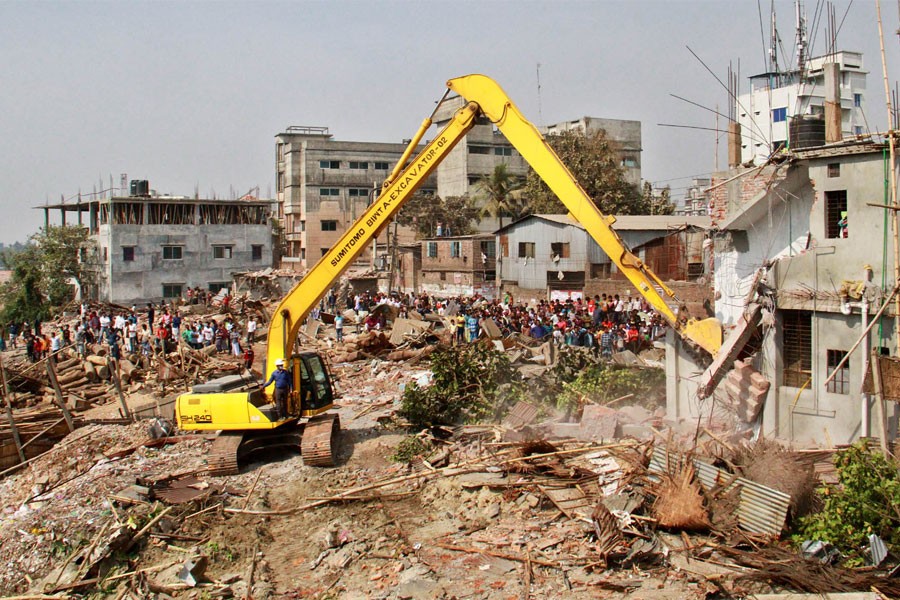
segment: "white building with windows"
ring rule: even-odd
[[[840,124],[843,140],[866,134],[866,72],[863,67],[863,56],[860,52],[841,51],[830,55],[811,58],[806,63],[803,70],[796,69],[785,71],[764,73],[750,77],[750,93],[738,96],[737,119],[741,129],[741,163],[762,164],[774,153],[788,145],[790,126],[808,130],[816,146],[825,144],[825,112],[827,86],[836,86],[836,95],[839,99]]]
[[[197,287],[214,292],[231,285],[234,273],[265,269],[273,264],[272,248],[271,200],[211,200],[174,197],[128,196],[37,207],[45,210],[45,225],[49,225],[50,211],[60,210],[62,224],[82,225],[88,228],[96,246],[96,256],[86,256],[82,259],[97,266],[96,286],[81,292],[87,298],[127,305],[183,297],[188,289]]]

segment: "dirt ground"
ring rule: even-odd
[[[415,473],[409,466],[389,459],[407,432],[383,426],[380,419],[393,411],[404,385],[419,378],[427,370],[398,363],[358,362],[335,367],[343,394],[338,411],[342,424],[338,466],[324,469],[305,466],[299,454],[271,454],[243,467],[238,475],[213,479],[202,477],[196,486],[224,485],[223,491],[183,504],[158,504],[146,499],[132,503],[121,500],[138,480],[155,480],[174,474],[203,473],[211,436],[193,436],[159,447],[143,447],[149,439],[147,421],[129,425],[91,425],[74,432],[51,452],[0,483],[0,590],[3,594],[48,593],[123,598],[167,597],[320,598],[704,598],[709,591],[702,578],[664,567],[606,571],[599,565],[568,563],[568,544],[588,544],[591,536],[528,486],[501,490],[467,483],[465,475],[419,478],[376,492],[360,492],[360,498],[303,510],[299,507],[358,487]],[[103,563],[91,566],[91,560],[115,531],[124,530],[127,538],[168,508],[169,512],[136,541],[109,554]],[[199,560],[206,563],[197,572],[198,587],[189,587],[178,571]],[[108,579],[102,586],[77,584],[101,575]]]

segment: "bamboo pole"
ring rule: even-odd
[[[109,369],[111,378],[113,382],[119,401],[124,412],[123,417],[134,422],[134,418],[130,411],[122,391],[119,373],[119,361],[116,359],[110,359]]]
[[[890,181],[891,203],[894,207],[899,207],[897,200],[896,165],[895,154],[895,141],[893,123],[893,114],[884,45],[884,41],[880,5],[880,0],[876,0],[876,7],[883,75],[888,121],[888,127],[890,162]],[[900,281],[900,218],[896,209],[892,213],[894,264],[894,281]],[[898,355],[900,355],[900,295],[895,300],[895,336],[894,343]]]
[[[59,384],[55,368],[55,356],[51,355],[46,363],[46,367],[49,379],[54,392],[57,403],[65,419],[70,432],[75,431],[74,422],[70,413],[65,405],[65,401],[63,395],[62,390]]]
[[[888,434],[886,415],[886,409],[883,395],[881,365],[879,354],[877,349],[873,349],[870,358],[870,368],[872,369],[874,390],[876,401],[877,413],[879,422],[880,440],[881,448],[886,457],[890,455],[887,438]]]
[[[0,379],[2,379],[3,397],[7,416],[20,460],[20,463],[24,463],[26,460],[24,449],[18,429],[14,419],[11,401],[11,389],[8,385],[5,373],[5,368],[2,364],[2,359],[0,359]]]
[[[887,307],[888,307],[900,288],[900,280],[895,285],[892,291],[876,314],[872,317],[868,326],[862,334],[847,352],[844,357],[825,380],[822,386],[826,386],[833,379],[855,350],[860,344],[877,322]]]

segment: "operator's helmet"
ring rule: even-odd
[[[285,363],[284,359],[280,358],[275,360],[275,366],[283,366]]]

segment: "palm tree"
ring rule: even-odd
[[[488,176],[483,177],[478,183],[481,192],[480,196],[485,199],[484,207],[482,211],[482,216],[489,216],[498,218],[500,228],[502,228],[504,214],[515,218],[521,215],[525,209],[516,193],[521,186],[520,180],[509,172],[505,163],[496,164],[492,173]]]

